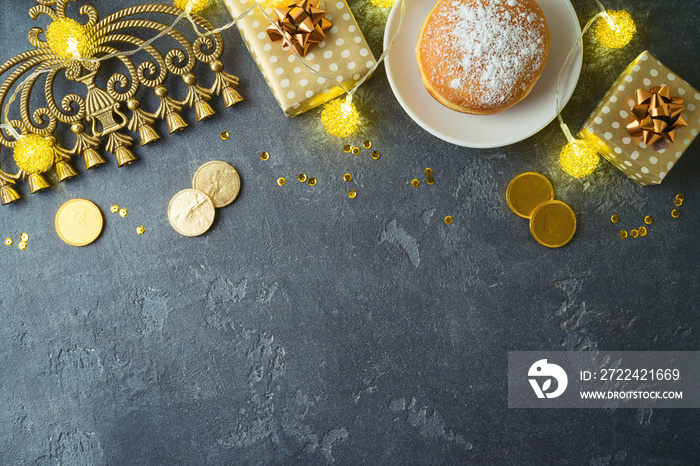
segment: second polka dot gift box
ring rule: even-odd
[[[315,75],[300,62],[290,48],[281,46],[284,42],[274,30],[272,39],[268,33],[268,27],[272,24],[270,20],[277,21],[290,29],[298,26],[312,31],[307,38],[297,33],[289,35],[295,42],[299,52],[307,65],[323,75],[337,80],[349,89],[373,67],[376,61],[346,2],[342,0],[332,0],[323,2],[311,1],[290,2],[280,2],[280,10],[289,13],[282,20],[273,7],[264,7],[265,14],[256,7],[237,23],[240,33],[285,115],[289,117],[297,116],[340,95],[344,91],[328,80]],[[226,6],[234,18],[242,14],[254,4],[253,0],[225,0]],[[306,15],[303,9],[311,13]]]
[[[660,184],[696,137],[700,128],[700,93],[658,60],[646,50],[634,60],[619,77],[605,95],[577,135],[597,145],[599,153],[641,186]]]

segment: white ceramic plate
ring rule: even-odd
[[[427,131],[441,139],[459,146],[478,148],[489,148],[505,146],[525,139],[540,131],[556,117],[555,102],[555,90],[558,73],[581,32],[577,15],[569,0],[537,0],[547,19],[551,35],[550,55],[546,66],[531,93],[522,101],[509,109],[495,115],[479,116],[463,114],[446,108],[433,99],[422,84],[415,56],[415,47],[422,24],[434,5],[433,0],[404,0],[406,4],[404,21],[397,39],[385,60],[386,72],[392,89],[399,102],[412,119]],[[580,43],[562,75],[560,87],[560,107],[564,107],[573,93],[580,75],[582,60]],[[388,17],[384,38],[384,49],[388,46],[399,24],[401,2],[397,1]]]

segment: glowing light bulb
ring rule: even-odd
[[[69,18],[61,18],[54,21],[48,25],[46,33],[46,40],[49,47],[54,54],[63,59],[78,58],[91,58],[94,52],[94,41],[88,29],[73,19]]]
[[[359,113],[350,96],[344,99],[342,98],[335,99],[325,105],[321,115],[321,120],[325,129],[329,135],[342,138],[347,137],[355,133],[359,125]]]
[[[54,160],[54,148],[52,143],[43,137],[35,134],[22,135],[17,141],[15,145],[13,157],[18,168],[28,174],[38,174],[48,171],[53,166]]]
[[[582,178],[594,172],[598,164],[599,156],[595,146],[587,141],[573,139],[568,144],[563,147],[560,156],[560,162],[562,170],[574,177]]]
[[[396,1],[397,0],[371,0],[371,2],[375,7],[382,8],[389,8],[393,6]]]
[[[630,42],[636,32],[636,26],[631,16],[625,10],[607,10],[604,15],[605,21],[598,21],[595,30],[595,34],[599,42],[606,47],[616,49],[622,48]]]
[[[196,14],[205,9],[209,4],[211,0],[174,0],[173,5],[183,10],[189,11],[191,13]]]

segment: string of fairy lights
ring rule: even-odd
[[[385,59],[399,35],[406,10],[405,0],[370,0],[378,8],[394,7],[399,1],[400,14],[398,26],[389,44],[370,69],[350,88],[333,78],[325,75],[308,64],[302,55],[297,52],[287,36],[265,10],[286,5],[290,0],[258,0],[230,22],[212,31],[201,32],[191,15],[199,14],[215,0],[174,0],[173,5],[183,10],[171,25],[133,50],[113,53],[99,57],[93,57],[90,37],[78,22],[69,18],[60,18],[50,24],[46,33],[48,45],[62,61],[34,72],[15,88],[2,111],[4,124],[0,124],[0,129],[4,129],[16,140],[15,151],[24,152],[24,158],[31,158],[34,152],[50,152],[50,143],[40,136],[31,134],[19,134],[9,120],[10,107],[26,83],[35,79],[41,74],[47,73],[64,66],[72,60],[81,60],[89,62],[99,62],[118,56],[128,56],[137,53],[168,33],[184,18],[188,19],[198,36],[217,34],[236,25],[240,20],[257,8],[277,30],[296,59],[311,73],[332,83],[340,88],[345,95],[326,103],[321,113],[321,120],[326,131],[332,136],[344,138],[353,135],[360,126],[361,118],[353,99],[357,90]],[[574,177],[583,177],[592,173],[597,166],[599,157],[596,147],[589,142],[574,138],[563,120],[559,103],[559,88],[563,73],[569,61],[579,47],[587,31],[596,23],[595,34],[602,47],[620,48],[629,43],[636,31],[635,23],[627,12],[607,10],[599,1],[595,0],[600,10],[583,28],[560,71],[556,85],[555,100],[556,115],[567,141],[560,154],[560,162],[563,170]]]

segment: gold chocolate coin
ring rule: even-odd
[[[557,248],[565,245],[572,239],[576,230],[576,218],[574,213],[568,205],[560,201],[555,200],[551,200],[542,203],[534,209],[530,218],[530,230],[533,237],[537,242],[544,246],[552,248]]]
[[[58,234],[61,239],[68,244],[74,246],[85,246],[95,241],[101,233],[103,228],[103,217],[101,212],[95,204],[88,200],[77,198],[68,201],[61,206],[58,211],[55,218],[55,227]]]
[[[201,166],[196,172],[193,178],[193,188],[202,192],[209,196],[212,200],[215,207],[218,208],[224,207],[232,203],[239,194],[241,185],[239,175],[235,168],[223,161],[210,161]]]
[[[186,189],[176,194],[171,200],[168,207],[168,217],[172,227],[180,234],[186,236],[197,236],[202,234],[209,230],[214,221],[215,215],[215,208],[212,199],[204,193],[196,189]]]
[[[554,198],[554,191],[551,182],[544,176],[539,173],[533,172],[526,172],[517,176],[509,183],[506,193],[506,199],[509,206],[514,213],[521,217],[529,219],[536,208],[541,204]]]

